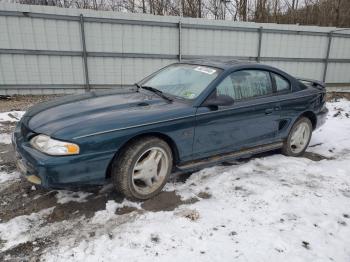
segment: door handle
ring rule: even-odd
[[[268,115],[273,113],[273,109],[271,108],[265,110],[265,114]]]
[[[279,106],[275,106],[274,109],[276,111],[278,111],[282,108]]]

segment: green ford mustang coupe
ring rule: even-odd
[[[303,154],[308,145],[313,131],[324,123],[328,111],[325,105],[325,89],[323,84],[317,81],[299,80],[278,69],[266,65],[236,61],[193,60],[169,65],[136,84],[135,91],[121,93],[117,91],[91,92],[81,95],[68,96],[37,105],[28,110],[18,124],[13,135],[13,144],[17,153],[19,169],[31,182],[49,188],[63,188],[87,185],[101,185],[112,180],[116,189],[130,199],[142,200],[147,199],[160,192],[170,174],[178,172],[190,172],[226,161],[280,148],[285,155],[296,156]]]

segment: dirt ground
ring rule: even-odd
[[[346,98],[348,100],[350,100],[350,93],[338,92],[330,92],[332,93],[327,93],[327,97],[326,95],[327,101],[331,101],[335,99]]]
[[[83,188],[85,192],[92,193],[87,197],[87,201],[82,203],[76,202],[58,203],[56,196],[60,191],[54,190],[46,190],[33,186],[23,179],[19,179],[5,187],[0,189],[0,222],[3,223],[22,215],[29,215],[49,208],[53,208],[53,212],[47,217],[45,223],[53,223],[61,221],[77,221],[75,226],[79,227],[80,219],[84,220],[93,217],[97,211],[105,209],[108,200],[113,200],[117,202],[123,202],[123,197],[114,191],[111,185],[95,188]],[[37,261],[37,259],[45,248],[55,245],[55,240],[58,233],[60,236],[69,235],[69,230],[51,232],[54,234],[18,245],[13,248],[0,253],[0,261]],[[136,212],[153,212],[173,210],[179,206],[210,198],[212,196],[204,192],[199,193],[197,198],[188,199],[184,201],[174,192],[163,192],[154,198],[142,203],[142,211],[138,210]],[[0,112],[5,112],[15,110],[19,110],[24,111],[34,104],[40,102],[50,100],[54,96],[16,96],[8,99],[0,99]],[[16,171],[14,151],[10,144],[0,144],[0,172],[5,170],[7,174]],[[0,133],[9,133],[13,131],[15,123],[2,123],[0,129]],[[320,161],[326,157],[313,153],[306,153],[304,157],[308,158],[314,161]],[[116,214],[129,214],[137,209],[129,207],[117,209]],[[171,178],[179,182],[185,182],[189,175],[186,174]],[[334,99],[341,96],[338,94],[328,95],[329,99]],[[236,163],[224,163],[228,166]],[[2,244],[2,240],[0,238],[0,248]],[[92,230],[89,234],[95,234]]]
[[[59,95],[25,95],[27,96],[21,95],[17,95],[13,96],[0,96],[0,112],[15,111],[24,111],[26,110],[35,104],[51,100],[57,97],[59,97]]]

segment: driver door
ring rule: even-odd
[[[273,91],[271,77],[269,71],[257,70],[243,70],[234,72],[228,76],[218,85],[214,91],[214,95],[226,95],[231,96],[234,100],[234,104],[229,106],[207,107],[198,107],[196,114],[196,119],[195,134],[193,148],[193,155],[194,159],[198,159],[229,152],[236,151],[246,148],[274,142],[277,136],[279,116],[279,103],[277,97],[273,95]]]

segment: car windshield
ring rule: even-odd
[[[204,66],[197,65],[181,64],[176,64],[165,68],[159,72],[150,79],[143,83],[142,85],[152,87],[157,89],[165,93],[179,97],[187,99],[194,99],[217,77],[221,70],[216,68]]]

